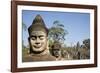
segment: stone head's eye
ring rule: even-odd
[[[43,40],[44,38],[44,36],[42,35],[38,37],[41,39],[39,40]]]
[[[36,39],[36,36],[32,36],[31,39],[34,40]]]

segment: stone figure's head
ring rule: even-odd
[[[57,58],[61,56],[61,46],[58,42],[54,42],[54,45],[52,47],[52,55],[56,57]]]
[[[69,53],[65,50],[62,50],[61,53],[63,58],[66,58]]]
[[[37,54],[42,52],[46,50],[47,45],[47,41],[48,29],[47,29],[43,20],[41,16],[39,15],[37,15],[33,21],[32,25],[28,28],[29,36],[28,41],[29,39],[30,49],[30,53],[37,53]]]

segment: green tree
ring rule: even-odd
[[[84,41],[83,39],[83,44],[81,45],[80,54],[80,58],[83,59],[89,59],[90,57],[90,39],[85,39]]]
[[[90,49],[90,39],[85,39],[83,42],[83,47],[87,49]]]
[[[64,41],[65,39],[65,35],[69,33],[64,29],[64,25],[62,24],[57,20],[53,22],[53,26],[49,29],[49,35],[48,35],[50,40],[56,41],[60,42],[58,41]]]
[[[22,23],[22,28],[24,30],[22,30],[24,34],[26,32],[27,28],[26,24],[23,22]],[[22,47],[25,48],[26,48],[24,44],[24,38],[22,41]]]
[[[22,23],[22,27],[25,32],[27,29],[27,27],[25,23],[23,21]]]

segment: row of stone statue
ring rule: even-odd
[[[39,61],[53,61],[60,60],[71,59],[70,55],[66,54],[68,53],[63,51],[63,54],[61,50],[61,45],[60,47],[59,43],[55,42],[54,46],[53,44],[51,49],[49,49],[47,42],[48,40],[47,39],[48,35],[48,31],[47,27],[46,27],[44,22],[41,16],[39,15],[37,15],[30,26],[28,29],[29,37],[28,39],[30,47],[29,52],[29,54],[25,56],[24,57],[23,62]],[[65,57],[67,58],[64,58]]]

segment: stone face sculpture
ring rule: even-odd
[[[48,29],[47,29],[43,20],[41,16],[39,15],[37,15],[33,21],[32,25],[28,28],[29,36],[28,41],[29,39],[30,50],[30,52],[29,56],[26,57],[26,60],[27,62],[32,61],[48,61],[55,60],[55,59],[49,52],[47,48],[47,43]],[[24,61],[25,63],[25,60]]]
[[[61,50],[61,46],[59,42],[54,42],[54,44],[52,46],[52,54],[56,59],[57,60],[62,60]]]
[[[63,60],[72,60],[73,59],[69,51],[65,50],[61,50],[63,51],[61,52]]]
[[[47,44],[47,39],[48,29],[47,29],[41,16],[39,15],[37,15],[33,21],[32,25],[28,28],[29,36],[30,52],[31,53],[39,53],[43,52],[46,48]]]

